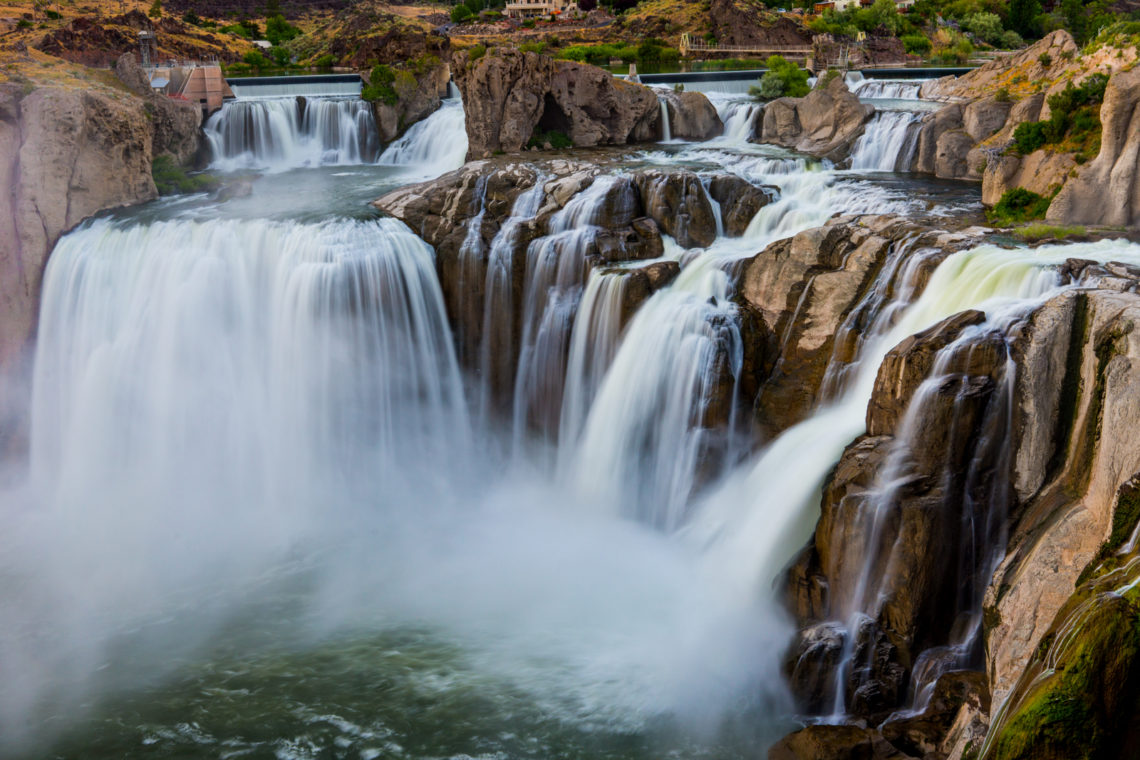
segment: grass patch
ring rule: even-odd
[[[1032,242],[1047,239],[1053,239],[1062,240],[1069,237],[1083,236],[1088,232],[1084,226],[1065,226],[1041,224],[1032,224],[1018,229],[1013,233],[1026,242]]]
[[[565,149],[573,146],[572,140],[564,133],[557,130],[553,130],[546,132],[536,128],[527,144],[527,148],[536,147],[543,149],[545,144],[549,143],[553,149]]]

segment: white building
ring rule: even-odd
[[[514,18],[524,18],[562,15],[562,14],[575,12],[579,9],[575,0],[512,0],[505,5],[506,16]]]

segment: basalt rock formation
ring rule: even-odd
[[[1077,170],[1077,176],[1066,183],[1051,205],[1047,217],[1052,222],[1125,226],[1140,226],[1140,68],[1114,74],[1109,80],[1100,114],[1102,125],[1101,148],[1097,157],[1087,165]]]
[[[388,143],[398,138],[412,125],[430,115],[440,108],[442,99],[446,97],[450,74],[447,64],[440,63],[414,75],[415,85],[406,91],[396,90],[397,99],[394,105],[383,101],[372,101],[372,109],[381,143]],[[368,84],[371,71],[364,71],[362,76]]]
[[[395,190],[374,202],[378,208],[404,222],[436,249],[437,266],[448,312],[458,341],[461,361],[476,369],[478,358],[488,352],[503,364],[482,370],[493,375],[490,382],[501,404],[510,399],[520,348],[528,277],[533,277],[528,250],[567,235],[582,234],[581,262],[559,267],[561,282],[580,289],[590,269],[663,256],[663,235],[671,235],[682,247],[708,246],[718,234],[714,203],[720,206],[726,234],[739,234],[757,210],[777,196],[774,188],[758,188],[733,175],[718,175],[705,182],[692,172],[647,170],[616,177],[604,176],[597,165],[561,160],[520,163],[506,159],[473,162],[436,180]],[[670,281],[680,269],[674,261],[638,266],[624,265],[620,271],[631,279],[626,288],[623,311],[631,316],[637,305]],[[555,219],[572,204],[586,201],[586,193],[604,189],[582,212],[571,229],[555,229]],[[490,330],[485,318],[488,298],[499,298],[511,314],[498,316],[510,329]],[[488,294],[488,268],[504,267],[504,294]],[[529,212],[519,209],[520,195],[537,192]]]
[[[802,98],[779,98],[767,104],[757,126],[756,141],[778,145],[804,153],[838,162],[847,157],[855,141],[863,132],[866,123],[875,111],[872,105],[862,103],[849,89],[843,77],[835,76],[827,79]]]
[[[886,354],[867,410],[866,433],[849,445],[823,491],[821,515],[810,543],[788,570],[786,599],[800,627],[785,669],[800,711],[827,715],[838,703],[859,728],[809,727],[777,744],[769,757],[1038,758],[1130,756],[1140,744],[1140,733],[1130,721],[1140,697],[1140,681],[1134,675],[1140,651],[1140,627],[1136,624],[1138,545],[1140,448],[1128,433],[1136,425],[1136,403],[1140,269],[1071,260],[1056,268],[1057,282],[1077,285],[1004,323],[995,323],[978,311],[964,311],[902,341]]]
[[[1132,226],[1140,223],[1140,177],[1136,141],[1140,88],[1134,68],[1135,52],[1105,47],[1082,54],[1067,31],[1058,30],[1016,55],[997,59],[963,76],[943,78],[922,86],[923,97],[954,101],[926,119],[920,129],[913,170],[946,178],[982,181],[983,203],[992,207],[1009,191],[1020,187],[1046,197],[1056,196],[1046,217],[1051,223]],[[1083,159],[1052,145],[1022,156],[1013,149],[1015,129],[1022,124],[1050,118],[1049,96],[1073,84],[1079,84],[1095,71],[1111,75],[1101,110],[1101,151],[1095,160],[1082,166]]]
[[[469,146],[468,158],[488,157],[495,152],[515,152],[524,148],[537,131],[562,133],[576,146],[620,145],[657,139],[661,135],[660,109],[657,95],[650,88],[620,80],[601,68],[508,48],[495,48],[475,58],[469,50],[454,53],[450,69],[463,97]],[[667,102],[685,134],[712,136],[723,127],[704,96],[693,92],[686,98],[673,98]]]
[[[0,85],[0,196],[6,205],[0,216],[0,372],[16,372],[34,334],[39,301],[40,283],[47,256],[61,235],[98,211],[153,199],[158,195],[150,172],[154,156],[165,153],[180,162],[190,161],[198,150],[199,116],[192,106],[169,103],[148,93],[141,97],[103,88],[40,87],[26,91],[17,84]],[[138,65],[124,60],[120,67],[130,87]],[[0,418],[0,439],[15,434]],[[11,381],[0,385],[8,390],[19,385]]]
[[[175,59],[206,60],[216,58],[228,62],[236,61],[241,55],[215,34],[203,31],[169,16],[155,22],[137,9],[124,14],[103,19],[83,17],[75,18],[64,26],[46,34],[36,47],[43,52],[71,62],[94,66],[112,66],[123,53],[138,51],[138,32],[144,30],[156,33],[157,52],[162,60]]]

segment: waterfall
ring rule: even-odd
[[[483,420],[489,419],[493,410],[504,406],[510,400],[505,398],[513,388],[515,373],[514,357],[516,344],[515,325],[510,316],[514,314],[513,287],[514,258],[521,226],[535,217],[543,200],[545,177],[539,174],[531,188],[518,196],[513,205],[510,217],[503,223],[492,242],[487,256],[479,363],[481,386],[480,414]]]
[[[220,493],[253,495],[262,483],[272,483],[275,496],[288,503],[323,487],[323,473],[395,468],[403,460],[439,456],[465,438],[465,411],[431,249],[395,220],[345,221],[306,225],[254,221],[166,222],[123,228],[99,220],[65,237],[52,255],[46,272],[35,379],[32,459],[38,480],[77,499],[116,480],[161,488],[197,476],[218,479],[209,486]],[[177,496],[169,497],[166,508],[179,509]]]
[[[850,90],[859,97],[863,99],[879,99],[916,100],[920,99],[919,93],[922,85],[928,79],[909,79],[905,80],[889,79],[872,79],[864,78],[862,74],[857,72],[847,74],[847,82]]]
[[[742,347],[735,307],[728,298],[728,278],[715,254],[705,254],[687,265],[672,286],[653,295],[635,315],[590,408],[575,449],[565,453],[563,475],[584,501],[598,510],[620,514],[667,532],[674,532],[687,522],[690,499],[696,488],[715,474],[702,471],[725,429],[732,431],[734,391],[721,398],[713,395],[726,384],[732,387],[741,367]]]
[[[307,166],[361,164],[375,162],[379,147],[377,131],[370,104],[360,99],[286,98],[229,101],[203,127],[213,155],[211,168],[223,171],[252,168],[261,170],[280,171]]]
[[[763,112],[763,106],[750,99],[742,99],[739,95],[729,96],[715,94],[708,96],[724,125],[723,134],[707,142],[709,144],[727,147],[746,147],[755,133],[755,124],[757,117]]]
[[[667,142],[671,141],[672,137],[670,125],[668,104],[664,96],[659,95],[658,98],[660,111],[660,115],[662,127],[662,141]]]
[[[630,279],[629,272],[618,269],[593,269],[590,274],[572,330],[559,432],[559,451],[563,456],[575,450],[588,411],[617,351],[623,325],[623,308]]]
[[[427,177],[434,177],[463,166],[468,146],[462,102],[457,99],[446,99],[435,113],[411,126],[403,136],[389,145],[380,157],[379,163],[411,167],[417,175],[421,174]]]
[[[905,111],[879,111],[872,118],[852,148],[851,165],[852,170],[875,171],[909,171],[917,144],[918,128],[922,119],[922,114]]]
[[[620,218],[632,216],[633,193],[626,180],[611,176],[598,176],[586,190],[577,194],[550,220],[550,234],[531,243],[527,252],[521,339],[514,395],[515,447],[522,446],[528,430],[533,429],[552,434],[557,430],[562,403],[562,391],[571,330],[587,271],[586,252],[598,233],[597,224],[604,215]]]

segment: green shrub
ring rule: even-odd
[[[325,54],[313,61],[313,66],[320,69],[325,69],[332,68],[336,62],[334,56],[331,54]]]
[[[1000,44],[1003,31],[1001,18],[996,13],[978,12],[968,16],[963,20],[962,27],[980,40],[993,45]]]
[[[275,46],[294,39],[301,34],[301,30],[290,24],[279,14],[269,18],[266,23],[266,39]]]
[[[189,174],[178,166],[169,156],[161,155],[155,158],[152,163],[152,177],[160,194],[165,195],[180,193],[205,192],[216,188],[221,182],[215,177],[208,174]]]
[[[361,98],[371,102],[382,102],[388,105],[395,105],[399,99],[396,89],[392,86],[396,78],[396,72],[388,65],[378,64],[372,68],[369,79],[370,83],[362,88]]]
[[[262,53],[256,50],[252,50],[244,54],[242,61],[246,64],[254,68],[266,68],[271,66],[271,62],[264,57]]]
[[[1025,44],[1020,34],[1013,30],[1007,30],[1001,35],[1000,45],[1002,48],[1010,50],[1020,48]]]
[[[1051,57],[1047,52],[1043,52],[1038,56],[1038,60],[1043,66],[1047,67],[1051,66],[1053,61]]]
[[[1043,218],[1047,212],[1051,199],[1025,189],[1018,187],[1005,192],[994,208],[987,212],[987,216],[992,223],[1005,225]]]
[[[451,10],[450,17],[452,22],[456,23],[460,23],[469,18],[473,15],[469,9],[464,5],[461,4],[456,6]]]
[[[221,32],[248,39],[252,39],[249,29],[245,26],[241,24],[224,25],[220,30]]]
[[[469,49],[468,56],[469,61],[473,62],[479,60],[486,54],[487,50],[486,46],[484,44],[480,43]]]
[[[995,102],[1004,103],[1012,102],[1013,99],[1007,87],[1001,87],[995,92],[994,97]]]
[[[527,19],[520,25],[524,28],[531,29],[535,28],[536,24],[535,19]]]
[[[202,21],[200,17],[191,9],[185,12],[182,17],[182,21],[187,24],[195,26],[200,26]]]
[[[1027,155],[1046,145],[1045,122],[1025,122],[1018,125],[1014,132],[1013,137],[1017,152],[1022,155]]]
[[[45,12],[46,17],[51,20],[58,20],[62,18],[61,14],[56,11],[48,8]]]
[[[30,28],[34,25],[30,20],[26,19],[20,19],[16,24],[17,29],[25,29]]]
[[[529,52],[538,54],[542,54],[545,50],[547,46],[546,42],[538,41],[540,42],[530,42],[519,45],[519,49],[523,52]]]
[[[754,86],[749,89],[749,94],[755,99],[765,101],[781,97],[803,97],[811,91],[807,83],[809,74],[805,69],[801,69],[794,63],[788,61],[780,56],[772,56],[767,59],[766,65],[768,70],[761,78],[758,87]]]
[[[921,55],[926,55],[932,49],[932,43],[927,37],[921,34],[915,34],[911,35],[904,35],[900,39],[904,46],[905,51],[910,54]]]

